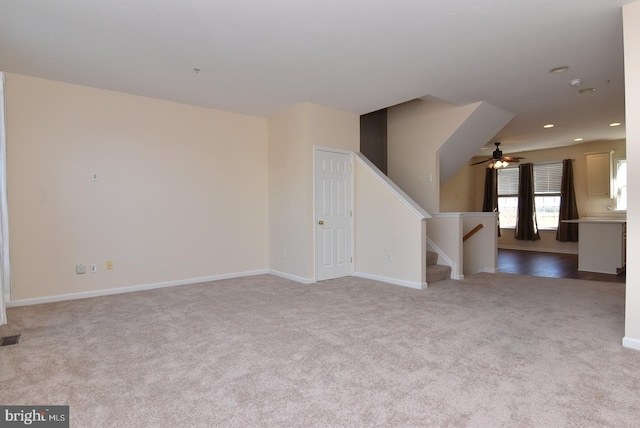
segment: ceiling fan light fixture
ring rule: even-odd
[[[508,163],[510,162],[497,160],[497,161],[489,163],[487,166],[487,168],[494,169],[500,169],[505,168],[510,164]]]
[[[512,156],[503,156],[503,152],[501,151],[499,147],[501,143],[499,142],[494,142],[496,147],[493,153],[491,158],[470,164],[471,166],[481,164],[486,164],[486,168],[497,169],[504,168],[508,167],[511,163],[518,163],[524,157]]]

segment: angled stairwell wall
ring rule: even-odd
[[[441,146],[438,151],[439,163],[439,174],[440,184],[446,183],[459,169],[468,165],[468,160],[477,154],[480,148],[487,144],[515,115],[485,102],[473,103],[474,108],[471,113]]]
[[[354,213],[355,237],[355,275],[362,277],[414,288],[426,288],[426,219],[431,216],[412,200],[362,154],[357,153],[355,157]]]
[[[429,213],[440,213],[440,186],[461,168],[513,118],[512,114],[484,102],[461,106],[457,106],[435,98],[426,97],[389,108],[387,112],[387,131],[388,175],[395,183]]]

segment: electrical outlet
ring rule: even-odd
[[[98,271],[98,265],[94,263],[90,265],[90,272],[93,273],[97,273]]]
[[[113,262],[111,261],[107,261],[106,264],[106,270],[113,270]]]
[[[86,271],[86,266],[83,264],[77,264],[76,267],[76,273],[79,274],[84,274]]]
[[[387,261],[390,262],[392,262],[393,258],[392,252],[389,252],[387,257]]]

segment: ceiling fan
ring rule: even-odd
[[[510,163],[518,163],[521,159],[525,159],[524,157],[510,156],[503,156],[503,154],[499,147],[501,143],[499,142],[495,142],[496,149],[493,152],[492,157],[482,161],[470,164],[471,165],[476,165],[488,162],[487,168],[492,168],[496,169],[503,168],[507,167]]]

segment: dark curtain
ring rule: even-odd
[[[540,240],[535,213],[534,181],[533,180],[533,164],[527,163],[519,166],[519,180],[518,207],[515,234],[515,239],[522,240],[529,240],[533,241]]]
[[[573,163],[571,159],[565,159],[563,162],[563,168],[561,186],[561,195],[559,215],[559,222],[557,230],[556,240],[564,242],[578,242],[578,223],[566,223],[561,220],[579,219],[579,217],[576,200],[576,196],[574,188],[573,169]]]
[[[498,212],[498,189],[497,170],[493,168],[486,168],[485,181],[484,194],[483,205],[482,212]],[[498,216],[497,223],[498,236],[501,236],[499,220]]]

